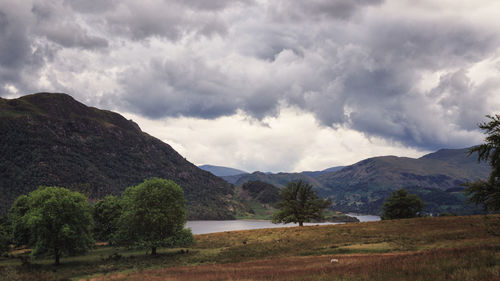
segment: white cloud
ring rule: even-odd
[[[265,118],[262,122],[252,119],[240,112],[234,115],[210,120],[183,117],[179,118],[167,118],[156,120],[147,119],[133,114],[124,114],[127,118],[132,119],[139,124],[142,130],[168,143],[182,155],[195,164],[207,164],[227,166],[249,171],[296,172],[307,170],[321,170],[334,166],[349,165],[369,157],[388,155],[419,157],[427,152],[406,147],[399,143],[389,142],[379,138],[366,136],[361,133],[345,128],[334,129],[330,127],[319,126],[311,114],[286,107],[279,116]]]

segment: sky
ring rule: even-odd
[[[349,165],[369,157],[387,155],[418,157],[441,148],[462,148],[481,143],[485,137],[476,125],[486,120],[485,115],[500,112],[500,0],[309,0],[22,0],[0,0],[0,98],[14,98],[35,92],[63,92],[88,105],[115,111],[138,123],[142,130],[166,142],[194,164],[222,165],[252,171],[287,172],[324,169],[335,166]]]

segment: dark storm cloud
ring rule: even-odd
[[[477,16],[468,18],[468,13],[426,2],[367,0],[275,0],[271,1],[193,0],[101,1],[91,0],[13,1],[0,4],[0,88],[10,85],[22,91],[33,90],[42,70],[51,73],[44,81],[57,89],[89,84],[99,89],[99,78],[106,80],[99,98],[104,104],[152,118],[179,116],[210,118],[231,115],[240,110],[257,119],[278,115],[281,107],[295,107],[314,115],[318,123],[325,126],[350,128],[371,136],[378,136],[420,148],[432,149],[444,146],[465,146],[471,144],[471,136],[477,136],[476,125],[485,114],[492,113],[492,97],[499,95],[500,77],[489,72],[489,78],[475,82],[472,68],[479,63],[497,58],[500,39],[498,27]],[[53,63],[58,57],[64,66]],[[72,65],[72,61],[78,61],[78,67]]]
[[[49,40],[62,46],[63,47],[72,48],[72,47],[85,49],[90,50],[95,49],[104,48],[108,47],[108,41],[105,39],[100,37],[89,35],[88,32],[77,25],[72,23],[67,23],[65,24],[52,24],[41,29],[43,35]]]
[[[0,7],[0,88],[7,86],[15,86],[24,92],[33,90],[32,81],[36,79],[32,78],[45,63],[45,62],[53,57],[54,49],[46,44],[34,44],[30,38],[29,29],[29,20],[26,20],[26,12],[21,4],[14,4],[6,3]],[[2,89],[1,94],[6,94]]]
[[[64,5],[68,5],[73,9],[78,12],[85,13],[90,13],[101,14],[106,12],[114,8],[118,1],[116,0],[64,0]]]
[[[35,2],[30,10],[36,19],[36,24],[32,27],[33,31],[32,36],[38,36],[47,38],[50,41],[66,48],[80,48],[89,50],[109,47],[108,46],[108,41],[104,38],[89,34],[89,31],[76,22],[73,15],[69,14],[70,10],[66,8],[66,6],[59,2]]]
[[[467,24],[460,19],[444,18],[436,20],[418,19],[392,18],[388,19],[377,19],[368,23],[366,32],[367,38],[362,42],[372,50],[372,56],[381,64],[387,64],[391,66],[397,64],[403,64],[410,67],[431,70],[439,69],[454,66],[459,66],[478,61],[490,55],[498,47],[499,37],[496,31],[484,29],[481,25]]]
[[[118,93],[116,98],[122,98],[125,107],[132,111],[151,118],[159,118],[167,116],[191,116],[209,119],[234,114],[238,109],[242,109],[257,117],[263,118],[276,110],[277,102],[275,97],[266,98],[266,93],[255,93],[260,89],[249,87],[243,90],[240,85],[230,81],[229,76],[216,68],[207,66],[202,60],[188,55],[171,60],[153,60],[139,67],[129,69],[120,75],[120,81],[123,86],[123,93]]]
[[[366,6],[381,4],[384,0],[313,0],[309,1],[295,0],[279,0],[271,2],[269,11],[271,16],[276,20],[281,21],[293,21],[331,19],[338,19],[347,20],[360,9]]]
[[[224,20],[220,17],[219,12],[224,9],[239,3],[246,5],[252,4],[254,1],[246,0],[235,1],[223,0],[208,1],[198,0],[193,0],[185,1],[179,0],[163,1],[161,0],[144,2],[131,0],[120,2],[117,6],[114,11],[105,15],[107,26],[112,32],[118,33],[122,36],[136,40],[142,40],[151,37],[163,37],[172,40],[177,40],[185,35],[193,32],[199,35],[207,36],[211,36],[216,34],[223,35],[227,32],[227,26]]]
[[[476,86],[468,76],[467,70],[460,69],[455,72],[446,74],[440,77],[439,85],[430,91],[430,96],[443,108],[456,115],[456,124],[460,127],[469,130],[476,129],[479,122],[478,116],[482,116],[489,112],[488,105],[488,101],[489,97],[494,97],[500,95],[500,75],[495,79],[490,79]]]
[[[213,0],[209,1],[203,0],[178,0],[176,1],[195,10],[204,10],[215,11],[224,9],[229,6],[239,3],[246,4],[246,5],[255,3],[254,2],[254,0]]]
[[[162,61],[152,60],[149,64],[127,70],[120,78],[121,83],[124,87],[124,92],[128,94],[123,96],[125,105],[133,111],[152,118],[158,118],[166,116],[175,116],[186,115],[207,118],[213,118],[223,115],[229,115],[235,112],[238,103],[236,99],[225,100],[230,95],[224,87],[224,78],[217,75],[216,71],[209,69],[200,61]]]
[[[275,95],[291,104],[312,112],[320,123],[326,126],[346,126],[367,134],[400,141],[404,144],[427,149],[433,149],[445,146],[468,146],[476,139],[471,137],[485,114],[492,113],[488,97],[498,95],[498,83],[494,83],[495,79],[477,84],[472,83],[466,68],[495,55],[500,40],[496,31],[458,19],[445,18],[432,20],[416,18],[408,19],[393,17],[386,18],[372,17],[358,26],[356,35],[347,25],[344,31],[328,26],[323,30],[306,21],[301,22],[300,30],[308,30],[311,37],[317,39],[310,45],[302,42],[292,43],[287,41],[287,45],[303,46],[303,53],[313,52],[321,56],[307,76],[290,76],[288,83],[296,83],[300,89],[298,93],[282,87],[287,92],[283,96]],[[429,90],[417,88],[425,72],[440,72],[439,85]],[[265,41],[264,45],[274,46],[283,42],[278,36],[276,40]],[[310,59],[308,55],[298,60],[302,63]]]
[[[440,148],[444,145],[463,146],[470,145],[470,140],[464,136],[460,137],[449,136],[451,130],[474,130],[478,121],[489,112],[486,97],[496,90],[498,85],[473,85],[465,70],[452,71],[457,67],[466,68],[475,63],[483,60],[495,52],[499,42],[498,37],[492,32],[478,26],[468,25],[447,19],[432,22],[420,21],[406,22],[399,20],[395,22],[382,22],[370,24],[369,37],[366,45],[375,64],[369,69],[357,69],[345,79],[341,95],[347,95],[345,106],[350,109],[349,124],[352,128],[371,135],[377,135],[398,140],[410,145],[430,149]],[[428,92],[419,90],[415,88],[421,77],[421,71],[436,71],[443,70],[439,85]]]
[[[176,40],[187,34],[192,33],[207,36],[226,33],[227,28],[226,23],[218,16],[218,11],[239,4],[247,5],[254,2],[250,0],[231,1],[227,0],[205,1],[192,0],[188,1],[175,0],[171,1],[157,0],[145,1],[118,1],[114,0],[96,1],[65,0],[43,1],[39,0],[25,1],[17,1],[11,0],[0,3],[0,64],[0,88],[13,85],[21,93],[42,90],[34,85],[40,76],[40,72],[61,50],[74,48],[90,51],[99,51],[109,49],[110,40],[118,38],[141,40],[153,37],[160,37]],[[51,78],[53,86],[60,87],[60,82]]]
[[[239,109],[258,119],[277,113],[283,102],[287,105],[301,108],[314,114],[320,124],[327,126],[346,126],[371,136],[378,136],[402,142],[407,145],[428,149],[450,146],[457,147],[471,145],[471,134],[476,128],[476,123],[488,112],[487,97],[498,91],[498,84],[492,82],[477,84],[472,83],[466,69],[492,55],[498,46],[499,38],[494,32],[472,24],[448,18],[430,20],[426,19],[382,18],[374,17],[356,25],[356,34],[349,26],[331,27],[333,23],[317,25],[316,19],[299,21],[295,24],[288,24],[282,29],[256,26],[254,31],[237,36],[247,44],[238,46],[244,55],[250,55],[264,61],[263,75],[241,77],[234,73],[220,71],[216,68],[207,68],[203,58],[193,60],[191,56],[176,57],[176,64],[166,63],[158,67],[143,67],[124,74],[121,81],[129,109],[154,118],[179,115],[212,118],[232,114]],[[438,86],[422,90],[417,87],[424,72],[441,72]],[[135,82],[139,74],[146,83]],[[294,8],[300,10],[301,4]],[[233,34],[228,34],[229,40]]]
[[[106,39],[90,34],[88,30],[75,22],[73,14],[58,1],[7,1],[0,4],[0,89],[9,86],[15,87],[21,93],[28,93],[40,90],[36,83],[44,66],[52,61],[58,52],[64,48],[77,48],[89,50],[105,48],[109,45]],[[6,94],[2,89],[1,94]]]
[[[16,23],[14,19],[6,14],[7,11],[0,11],[0,33],[2,45],[1,43],[0,48],[0,63],[2,67],[16,69],[20,68],[23,64],[23,58],[30,52],[29,47],[29,41],[25,39],[26,30],[23,26],[18,23]]]

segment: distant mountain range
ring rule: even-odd
[[[323,185],[315,180],[316,177],[323,174],[340,170],[345,166],[332,167],[321,171],[306,171],[299,173],[274,173],[257,171],[250,174],[250,173],[240,170],[228,167],[208,165],[202,165],[198,168],[208,171],[217,176],[222,178],[228,182],[235,185],[240,186],[249,181],[263,181],[278,186],[285,186],[288,182],[300,179],[312,183],[316,186],[321,186]]]
[[[327,169],[320,171],[305,171],[300,173],[306,175],[313,177],[316,177],[323,174],[327,173],[334,172],[338,171],[344,168],[346,166],[338,166],[334,167],[328,168]]]
[[[491,168],[486,164],[477,162],[477,155],[467,156],[469,149],[446,149],[429,154],[417,159],[402,157],[389,156],[369,158],[347,167],[337,172],[323,174],[315,178],[324,185],[319,189],[321,195],[331,197],[337,208],[346,211],[373,213],[378,212],[385,198],[394,190],[400,188],[405,188],[425,199],[427,204],[426,211],[433,213],[438,212],[467,213],[475,212],[479,210],[471,205],[465,205],[465,198],[461,191],[465,188],[462,184],[470,181],[487,178]]]
[[[284,186],[289,182],[293,181],[302,180],[308,182],[316,187],[323,187],[323,184],[314,177],[303,173],[275,173],[277,174],[258,172],[259,171],[248,174],[243,174],[234,176],[220,177],[237,186],[240,186],[247,182],[252,181],[259,181],[266,182],[273,185],[280,187]]]
[[[380,212],[382,204],[391,192],[399,188],[405,188],[423,198],[427,202],[426,211],[430,213],[437,213],[448,212],[461,214],[476,213],[480,211],[477,207],[465,204],[466,199],[463,194],[464,187],[463,183],[488,177],[491,168],[485,163],[477,163],[477,155],[468,156],[468,148],[462,149],[443,149],[417,159],[404,157],[386,156],[369,158],[349,166],[343,167],[335,167],[321,171],[312,172],[267,174],[259,172],[221,177],[229,182],[239,186],[249,181],[259,180],[281,187],[285,186],[288,182],[300,179],[313,185],[321,196],[332,198],[333,208],[345,212],[354,212],[376,214]]]
[[[248,172],[232,168],[220,166],[210,165],[200,165],[202,166],[197,166],[201,169],[209,172],[219,177],[229,176],[233,176],[243,174],[247,174]]]
[[[38,185],[61,186],[84,192],[92,201],[110,194],[120,194],[127,187],[141,183],[145,179],[151,177],[159,177],[173,180],[183,188],[188,205],[188,219],[227,219],[234,218],[234,187],[218,177],[199,168],[187,161],[167,144],[141,131],[137,124],[113,112],[86,106],[65,94],[42,93],[25,96],[17,99],[0,99],[0,213],[5,214],[16,197],[36,189]]]

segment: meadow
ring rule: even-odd
[[[97,247],[84,256],[62,258],[60,267],[51,266],[52,259],[33,260],[29,265],[21,266],[19,259],[7,258],[0,259],[0,280],[233,280],[500,280],[500,215],[424,218],[346,224],[238,231],[199,235],[195,236],[196,243],[189,248],[175,249],[161,249],[156,257],[149,256],[145,250],[140,251],[103,246]],[[333,258],[338,259],[339,263],[330,263]]]

